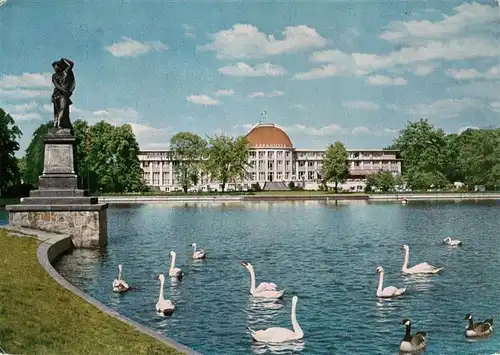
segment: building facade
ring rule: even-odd
[[[282,185],[286,187],[292,180],[296,185],[313,190],[319,188],[324,155],[327,149],[318,150],[294,148],[288,135],[281,129],[270,123],[256,125],[246,136],[250,149],[249,164],[243,180],[228,185],[227,190],[247,190],[254,184],[258,183],[262,187],[266,184]],[[366,176],[381,171],[388,171],[394,174],[401,174],[401,161],[398,157],[398,151],[394,150],[370,149],[347,149],[349,156],[349,180],[341,186],[344,190],[353,191],[364,191]],[[182,189],[176,176],[175,167],[177,162],[172,159],[171,151],[142,151],[139,156],[144,180],[147,185],[158,188],[163,191],[178,191]],[[216,181],[211,181],[209,177],[202,173],[199,180],[199,185],[192,189],[204,191],[221,189],[220,183]]]

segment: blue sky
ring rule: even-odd
[[[193,131],[203,136],[223,133],[235,135],[245,133],[258,122],[263,111],[267,112],[263,119],[284,128],[297,148],[322,148],[336,140],[342,140],[348,148],[379,148],[389,145],[406,122],[424,117],[448,132],[457,132],[467,127],[499,127],[500,113],[500,9],[494,0],[473,2],[449,1],[430,2],[408,1],[282,1],[259,3],[252,1],[225,2],[221,1],[172,2],[164,1],[54,1],[0,0],[0,44],[0,105],[14,117],[24,133],[21,144],[23,154],[35,128],[51,118],[51,62],[64,56],[74,60],[77,85],[73,97],[71,120],[82,118],[92,123],[104,119],[114,124],[131,123],[142,149],[163,149],[172,135],[180,131]]]

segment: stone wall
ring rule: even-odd
[[[97,211],[9,211],[9,225],[14,226],[40,230],[69,235],[71,238],[74,246],[78,248],[98,248],[107,245],[107,209]]]

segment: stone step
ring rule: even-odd
[[[30,193],[30,197],[74,197],[76,196],[81,197],[88,196],[88,192],[87,190],[77,189],[47,189],[45,190],[31,190]]]
[[[42,196],[44,197],[26,197],[21,200],[21,204],[26,205],[83,205],[90,204],[90,205],[98,203],[98,197],[90,197],[86,196],[84,197],[80,196],[58,197]]]

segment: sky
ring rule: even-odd
[[[76,89],[72,97],[71,120],[84,119],[92,124],[102,120],[115,124],[131,123],[142,150],[167,148],[170,137],[178,131],[191,131],[204,137],[219,134],[244,135],[261,120],[274,123],[287,132],[296,148],[320,149],[340,139],[349,149],[382,148],[390,144],[407,122],[425,118],[447,132],[457,132],[470,127],[485,128],[498,127],[500,119],[500,9],[495,0],[471,2],[453,1],[386,1],[364,0],[322,1],[188,1],[70,1],[0,0],[0,106],[12,115],[23,132],[20,155],[24,154],[33,132],[39,125],[52,119],[51,92],[52,62],[66,56],[75,62]]]

